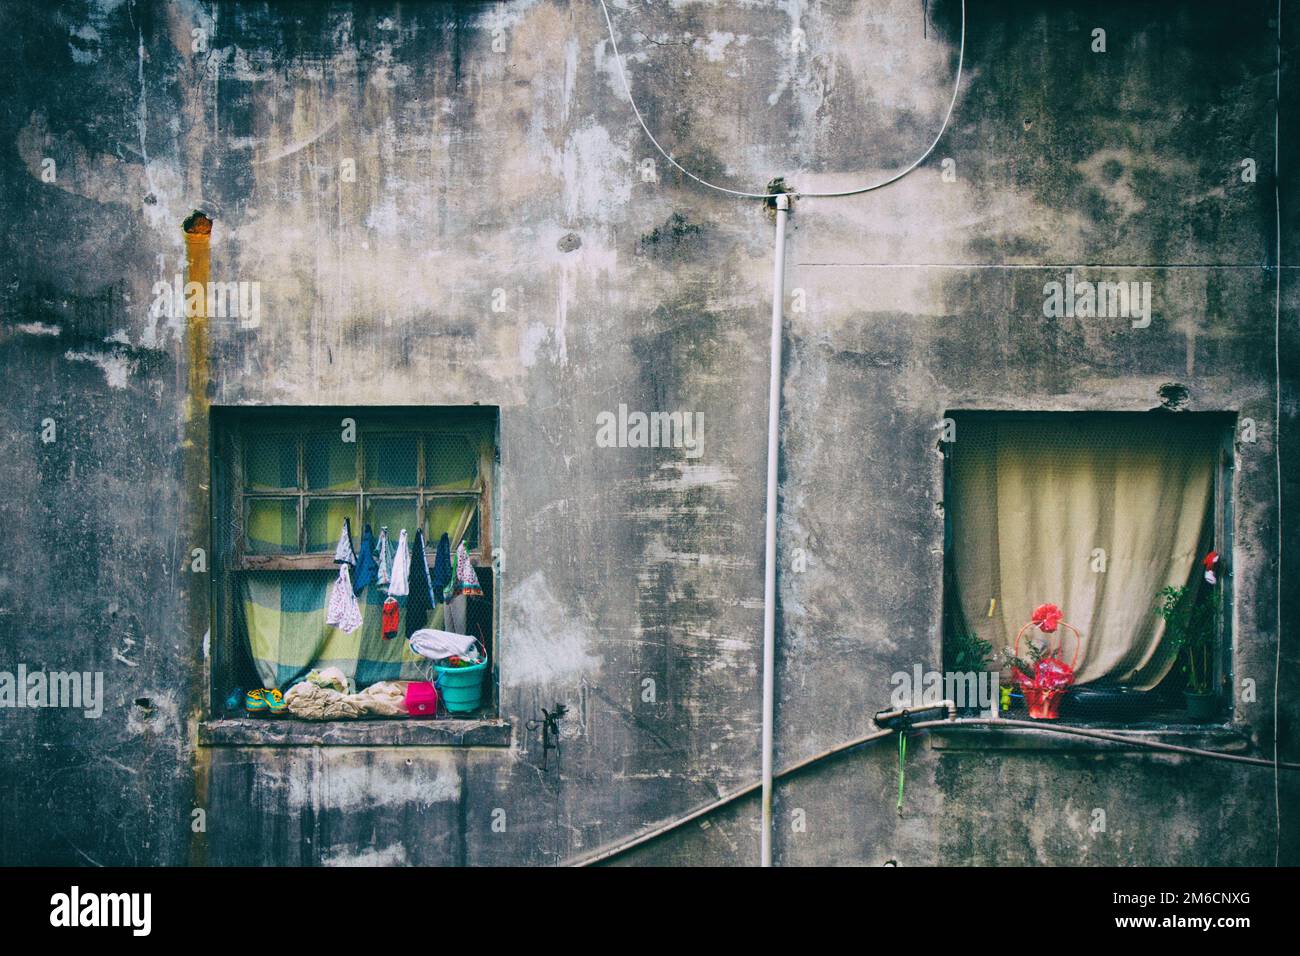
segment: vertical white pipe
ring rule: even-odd
[[[766,492],[762,727],[761,866],[770,867],[772,863],[772,806],[776,581],[777,500],[784,287],[785,232],[789,205],[788,195],[778,194],[776,198],[776,225],[771,329]]]

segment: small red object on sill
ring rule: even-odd
[[[409,684],[406,691],[404,702],[409,716],[436,716],[438,697],[437,691],[432,683],[425,681],[416,681]]]

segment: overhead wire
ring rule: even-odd
[[[622,85],[639,125],[656,150],[677,170],[695,182],[710,189],[739,198],[768,200],[774,193],[770,191],[756,192],[735,189],[713,183],[690,171],[662,146],[649,127],[633,95],[618,45],[606,0],[599,0],[605,19],[614,59]],[[959,93],[963,68],[966,30],[966,2],[962,0],[959,54],[952,95],[940,129],[927,149],[909,165],[885,179],[866,185],[844,190],[820,192],[794,189],[791,194],[799,198],[840,198],[862,194],[882,188],[901,179],[914,170],[931,155],[941,140],[949,124]]]

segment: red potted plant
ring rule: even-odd
[[[1012,671],[1012,680],[1022,691],[1031,719],[1058,719],[1061,702],[1074,680],[1076,666],[1083,638],[1078,629],[1064,620],[1061,611],[1054,604],[1043,604],[1034,610],[1032,619],[1018,630],[1014,647],[1003,651]],[[1050,638],[1031,638],[1026,643],[1026,658],[1020,657],[1020,642],[1027,631],[1035,627],[1044,634],[1056,634],[1062,626],[1072,632],[1076,638],[1074,654],[1070,663],[1066,665],[1061,654],[1061,640],[1053,647]]]

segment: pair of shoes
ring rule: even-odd
[[[251,715],[259,715],[268,714],[272,716],[279,716],[284,712],[287,706],[280,691],[276,689],[259,688],[246,692],[244,706],[246,711]]]

